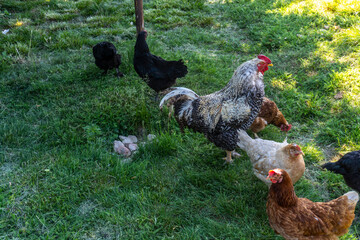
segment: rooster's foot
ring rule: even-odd
[[[231,153],[232,157],[236,158],[240,158],[241,156],[241,154],[237,152],[234,151]]]
[[[223,158],[225,161],[224,165],[227,164],[232,164],[233,163],[232,156],[232,151],[226,151],[227,156],[225,157],[227,158]]]
[[[225,165],[229,165],[233,164],[234,160],[231,159],[229,162],[225,156],[223,159],[224,160],[225,160],[223,164],[225,167]]]

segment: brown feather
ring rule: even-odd
[[[286,239],[299,239],[303,240],[312,239],[336,239],[347,232],[355,216],[354,213],[356,201],[349,201],[347,194],[328,202],[313,202],[305,198],[298,198],[295,194],[291,179],[285,170],[277,169],[273,171],[281,171],[282,182],[272,183],[268,196],[266,209],[271,227],[278,233]]]
[[[275,102],[265,97],[264,97],[260,111],[257,117],[253,123],[250,127],[251,131],[255,133],[257,133],[261,131],[269,124],[271,124],[279,128],[283,125],[288,125],[288,123],[285,118],[281,111],[278,108]]]

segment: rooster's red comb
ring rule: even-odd
[[[264,61],[268,64],[271,64],[271,60],[267,57],[264,55],[258,55],[258,59],[260,59]]]

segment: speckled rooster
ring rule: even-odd
[[[238,139],[238,129],[244,130],[248,129],[258,114],[261,107],[264,95],[264,89],[263,76],[264,72],[268,70],[268,66],[272,66],[270,59],[263,55],[259,55],[258,57],[242,64],[237,68],[228,84],[221,90],[211,94],[203,96],[199,96],[191,90],[186,88],[176,88],[164,96],[160,103],[160,109],[167,102],[171,113],[174,107],[175,113],[175,117],[180,126],[181,130],[186,127],[202,133],[212,142],[217,146],[225,150],[227,154],[226,159],[227,164],[232,162],[232,153],[235,149]]]

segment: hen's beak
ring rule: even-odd
[[[268,66],[273,66],[273,64],[268,64]]]
[[[302,152],[304,151],[299,150],[298,152],[297,150],[297,155],[301,155],[305,156],[306,155]]]

